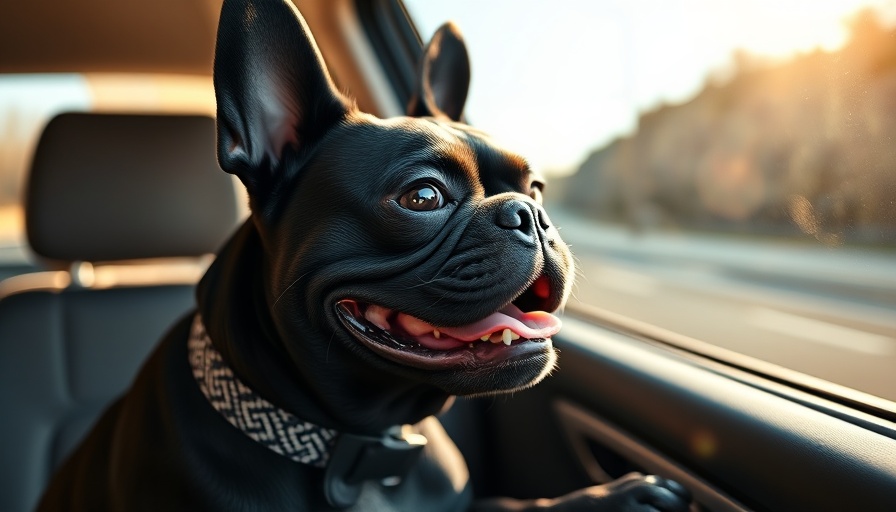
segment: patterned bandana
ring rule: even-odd
[[[329,459],[337,434],[335,430],[323,428],[301,420],[260,397],[234,375],[232,370],[224,361],[221,354],[214,348],[200,317],[197,313],[193,323],[188,343],[189,361],[195,378],[202,392],[212,406],[234,426],[252,439],[277,453],[298,462],[318,467],[325,467]]]

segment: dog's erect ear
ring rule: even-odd
[[[318,49],[304,20],[289,0],[224,0],[217,38],[214,66],[214,82],[217,104],[217,148],[219,163],[224,170],[238,176],[252,193],[269,186],[286,171],[281,164],[291,154],[298,154],[346,115],[349,103],[334,86]]]
[[[420,116],[445,117],[460,122],[470,83],[470,64],[467,49],[458,27],[449,21],[440,27],[425,48],[418,70],[416,91],[409,102],[407,112],[409,116]]]

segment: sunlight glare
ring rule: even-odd
[[[532,165],[549,174],[567,174],[579,166],[589,152],[637,129],[638,115],[662,105],[690,101],[710,80],[729,77],[737,65],[737,54],[764,61],[781,62],[797,54],[817,50],[832,51],[842,46],[849,36],[849,20],[862,8],[874,8],[888,24],[896,21],[896,0],[559,0],[551,2],[508,0],[479,1],[473,0],[405,0],[424,40],[448,18],[458,22],[470,48],[473,62],[473,81],[466,111],[472,122],[512,148],[525,148]],[[562,132],[564,137],[544,136]]]
[[[766,57],[785,58],[797,53],[819,49],[831,51],[841,47],[849,36],[848,19],[863,7],[868,5],[867,0],[806,0],[785,2],[764,0],[738,4],[736,16],[743,21],[733,27],[738,33],[738,37],[743,43],[743,49],[750,53]]]

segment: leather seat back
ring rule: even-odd
[[[194,285],[208,260],[200,257],[215,251],[237,224],[238,214],[234,183],[216,164],[214,121],[209,117],[88,114],[62,114],[48,124],[37,147],[28,184],[26,219],[29,243],[39,258],[74,270],[20,275],[0,283],[0,411],[0,511],[31,511],[54,470],[83,437],[105,407],[126,389],[147,355],[175,320],[194,307]],[[142,264],[132,260],[191,257],[188,261]]]

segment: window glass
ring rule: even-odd
[[[444,20],[454,20],[464,33],[474,66],[467,112],[469,119],[530,159],[531,164],[550,177],[547,192],[548,211],[576,255],[580,274],[573,301],[604,309],[886,399],[896,400],[896,161],[896,1],[754,0],[737,2],[710,0],[529,1],[405,0],[405,4],[425,40]]]

